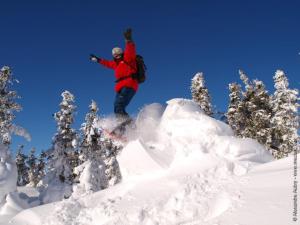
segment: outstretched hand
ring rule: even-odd
[[[94,62],[98,62],[100,59],[100,58],[93,54],[90,54],[90,60]]]
[[[133,29],[129,28],[125,30],[127,31],[124,32],[124,36],[126,41],[132,41],[132,30]]]

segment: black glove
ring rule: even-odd
[[[125,40],[128,41],[132,41],[132,29],[130,28],[128,28],[124,33]]]
[[[101,59],[95,55],[94,54],[90,54],[90,60],[94,62],[99,62]]]

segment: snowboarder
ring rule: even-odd
[[[136,57],[136,51],[135,44],[132,39],[132,29],[128,28],[124,33],[125,41],[126,43],[124,52],[120,47],[116,47],[112,49],[113,60],[107,60],[100,58],[93,54],[90,55],[90,61],[97,62],[108,68],[113,69],[115,72],[116,83],[115,86],[116,95],[114,105],[114,112],[116,117],[120,124],[127,123],[132,121],[125,109],[129,104],[138,89],[138,81],[131,76],[137,72]]]

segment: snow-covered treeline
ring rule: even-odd
[[[27,140],[31,137],[24,129],[13,124],[15,116],[14,112],[20,111],[21,107],[16,101],[18,96],[11,86],[15,81],[12,76],[12,70],[6,66],[1,69],[0,84],[0,100],[1,104],[0,115],[0,208],[5,205],[8,200],[16,190],[17,186],[31,186],[37,189],[39,194],[38,199],[34,204],[38,205],[57,201],[76,196],[82,196],[105,189],[118,183],[123,179],[117,157],[122,151],[124,144],[114,140],[107,133],[102,125],[106,123],[111,123],[111,119],[98,117],[99,109],[96,102],[92,101],[79,131],[73,128],[76,110],[75,97],[70,91],[64,91],[61,95],[62,99],[59,105],[59,109],[53,116],[56,122],[57,130],[52,139],[52,144],[47,151],[43,151],[37,156],[34,147],[27,156],[23,151],[24,146],[20,146],[14,160],[12,156],[10,147],[13,133],[24,136]],[[228,110],[225,114],[227,123],[233,131],[235,136],[239,138],[251,138],[256,140],[267,148],[276,159],[285,157],[292,152],[299,152],[299,139],[297,131],[299,127],[298,105],[298,90],[290,89],[287,77],[283,71],[277,70],[274,76],[274,86],[276,90],[274,94],[269,94],[261,80],[250,80],[243,71],[238,71],[243,85],[236,83],[229,84],[229,101]],[[212,105],[210,94],[206,86],[203,73],[197,73],[192,79],[190,88],[193,101],[200,111],[213,118],[216,114],[215,110]],[[152,127],[145,127],[142,129],[149,129]],[[140,134],[145,131],[139,130]]]
[[[298,134],[299,122],[298,109],[299,105],[298,90],[289,88],[288,80],[285,74],[282,70],[277,70],[274,76],[274,85],[276,92],[272,95],[269,94],[263,82],[257,79],[250,81],[247,75],[241,69],[239,72],[244,88],[238,83],[229,83],[229,102],[227,114],[225,114],[227,122],[238,137],[253,138],[266,147],[273,155],[277,159],[285,157],[290,153],[299,151],[299,139]],[[207,115],[212,116],[213,112],[210,95],[205,84],[203,73],[197,73],[193,78],[191,84],[191,90],[192,98]]]
[[[117,182],[121,179],[121,175],[117,171],[118,166],[115,157],[114,151],[107,151],[107,149],[122,148],[122,146],[117,146],[112,143],[108,144],[111,140],[104,138],[103,134],[95,126],[101,118],[97,115],[98,107],[94,100],[89,107],[90,111],[86,114],[86,120],[83,124],[79,132],[72,128],[72,124],[74,120],[74,113],[76,109],[74,95],[68,91],[62,93],[62,101],[60,104],[60,112],[54,113],[54,117],[57,122],[57,132],[53,138],[53,146],[47,151],[42,153],[37,157],[32,150],[29,157],[21,152],[22,146],[18,151],[16,157],[16,161],[18,172],[18,185],[22,186],[28,184],[35,186],[40,182],[45,184],[50,182],[68,184],[72,186],[75,183],[80,183],[80,179],[85,173],[83,172],[84,168],[102,168],[103,171],[96,169],[88,175],[94,177],[93,173],[105,175],[98,182],[90,185],[89,189],[94,190],[106,187]],[[298,137],[297,130],[299,126],[298,111],[298,90],[289,89],[289,84],[286,76],[283,71],[277,70],[274,77],[274,85],[276,89],[274,94],[270,95],[266,89],[262,81],[256,80],[250,81],[246,74],[240,70],[240,77],[244,87],[237,83],[233,83],[229,84],[229,102],[227,114],[225,113],[227,122],[238,137],[246,137],[255,139],[271,151],[275,158],[281,158],[296,150],[297,152],[298,142]],[[191,92],[192,98],[207,115],[212,116],[216,114],[213,109],[209,92],[206,86],[203,73],[198,73],[192,78],[191,87]],[[3,67],[2,75],[4,80],[6,75],[9,67]],[[3,137],[10,141],[10,136],[3,131]],[[15,102],[13,110],[20,110],[20,106]],[[11,96],[17,97],[15,92],[11,91]],[[67,192],[70,194],[71,186]],[[86,180],[90,179],[85,177]]]
[[[277,70],[274,76],[274,81],[275,93],[270,95],[266,89],[262,81],[258,80],[249,81],[249,79],[245,73],[240,70],[240,77],[244,85],[244,89],[242,89],[241,85],[234,83],[229,84],[230,98],[227,114],[228,123],[234,131],[237,136],[242,137],[246,137],[255,139],[266,147],[273,155],[277,159],[285,157],[290,153],[299,151],[299,138],[297,132],[299,127],[298,102],[298,90],[289,88],[289,84],[285,73],[281,70]]]

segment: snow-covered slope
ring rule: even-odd
[[[123,150],[118,159],[123,177],[123,181],[118,185],[85,197],[71,197],[70,199],[26,210],[18,214],[11,220],[11,224],[19,225],[28,224],[32,225],[49,224],[85,224],[143,224],[147,225],[156,224],[183,224],[230,225],[235,224],[246,225],[261,224],[259,225],[276,224],[280,225],[292,223],[290,198],[292,162],[290,158],[273,162],[270,154],[259,144],[255,141],[250,139],[241,139],[234,137],[230,128],[225,124],[207,116],[190,100],[180,99],[172,99],[165,108],[158,104],[153,104],[146,107],[139,114],[137,120],[137,129],[127,134],[131,140]]]
[[[256,167],[251,170],[245,178],[246,183],[241,186],[240,206],[235,213],[227,214],[219,219],[223,222],[219,225],[235,224],[250,225],[254,224],[265,225],[295,225],[300,223],[293,221],[293,178],[293,157],[283,159],[264,164]],[[299,175],[299,168],[298,173]]]

